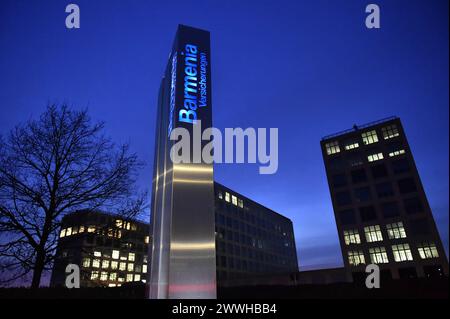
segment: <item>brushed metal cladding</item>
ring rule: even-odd
[[[201,162],[193,163],[173,164],[170,158],[170,150],[173,142],[169,138],[169,131],[180,126],[193,133],[193,123],[180,122],[177,117],[179,110],[183,108],[185,68],[184,61],[184,49],[187,44],[198,46],[198,54],[207,59],[206,76],[206,106],[197,109],[197,117],[204,129],[212,126],[210,66],[210,40],[209,32],[181,25],[179,25],[164,77],[161,83],[158,105],[158,113],[157,117],[151,219],[153,226],[153,244],[151,254],[151,262],[149,292],[148,297],[154,299],[216,299],[215,217],[214,212],[214,198],[213,165]],[[200,99],[200,90],[197,94]],[[202,141],[202,145],[208,141]]]
[[[166,84],[164,83],[167,79],[163,78],[161,84],[158,101],[158,106],[156,128],[155,153],[152,195],[152,213],[151,220],[153,228],[152,234],[153,242],[149,255],[151,260],[149,291],[149,297],[153,299],[167,299],[168,283],[170,244],[170,237],[171,211],[172,207],[171,203],[172,163],[167,155],[167,150],[170,145],[167,130],[164,129],[164,123],[167,123],[169,114],[165,107],[167,98],[165,92]]]

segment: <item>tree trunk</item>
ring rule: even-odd
[[[42,274],[44,269],[45,252],[43,250],[39,249],[38,251],[37,249],[37,254],[33,272],[33,276],[32,281],[31,288],[39,288],[40,283]]]

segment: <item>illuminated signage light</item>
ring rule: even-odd
[[[184,86],[183,107],[179,111],[179,121],[187,123],[195,124],[197,120],[197,111],[198,107],[203,107],[207,106],[207,67],[208,63],[206,54],[202,52],[198,58],[198,47],[193,44],[186,44],[185,51],[181,53],[184,57]],[[200,98],[198,98],[198,92],[200,92]],[[199,66],[199,61],[200,63],[200,69]]]
[[[177,53],[175,52],[172,59],[171,78],[170,100],[170,111],[169,120],[168,133],[169,137],[173,127],[173,115],[175,107],[176,86],[176,75],[177,57]]]

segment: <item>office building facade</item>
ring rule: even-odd
[[[363,280],[366,264],[376,264],[380,266],[382,278],[394,278],[437,277],[448,276],[448,261],[426,196],[406,136],[399,118],[394,117],[371,123],[325,137],[321,140],[321,145],[333,206],[344,263],[348,276],[356,280]]]
[[[289,275],[299,272],[293,227],[291,220],[220,184],[214,182],[215,198],[215,207],[211,215],[215,212],[216,272],[219,286],[230,286],[253,282],[265,284],[270,276]],[[147,282],[150,269],[149,255],[148,253],[152,239],[149,235],[150,226],[145,223],[129,220],[110,214],[93,211],[89,212],[76,212],[63,218],[51,282],[51,286],[64,286],[66,274],[65,269],[69,263],[80,265],[82,287],[115,287],[131,282]]]
[[[78,265],[80,270],[80,287],[117,287],[126,283],[147,282],[148,268],[148,252],[151,239],[149,235],[150,228],[148,224],[114,215],[97,211],[78,211],[63,217],[50,285],[54,287],[65,286],[65,271],[68,264]]]
[[[293,226],[291,220],[251,200],[216,182],[215,187],[215,201],[217,276],[219,285],[227,286],[237,282],[243,283],[242,279],[259,276],[261,285],[265,283],[264,275],[286,274],[299,272]]]

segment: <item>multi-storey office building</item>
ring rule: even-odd
[[[448,275],[448,262],[405,134],[399,118],[394,117],[360,126],[356,126],[352,129],[325,137],[321,140],[321,145],[345,267],[355,280],[362,278],[366,265],[373,263],[379,265],[384,278],[435,277]]]
[[[237,279],[254,275],[285,273],[298,273],[298,265],[293,226],[291,220],[247,198],[216,182],[214,185],[215,197],[216,243],[216,260],[218,285],[226,285]]]
[[[233,284],[234,280],[256,276],[264,282],[264,275],[294,273],[298,272],[298,265],[293,228],[291,220],[245,197],[218,183],[214,183],[215,195],[216,243],[216,259],[218,284],[224,286]],[[133,221],[126,221],[116,216],[98,212],[77,212],[64,217],[52,277],[52,286],[65,285],[65,267],[70,263],[81,265],[81,285],[85,287],[96,286],[119,286],[125,282],[136,281],[146,282],[149,238],[149,224]]]
[[[65,271],[67,264],[77,264],[80,268],[80,287],[108,286],[112,287],[119,286],[127,282],[147,282],[148,249],[150,241],[148,224],[97,211],[79,211],[68,215],[63,218],[51,281],[51,286],[63,286],[65,282]]]

